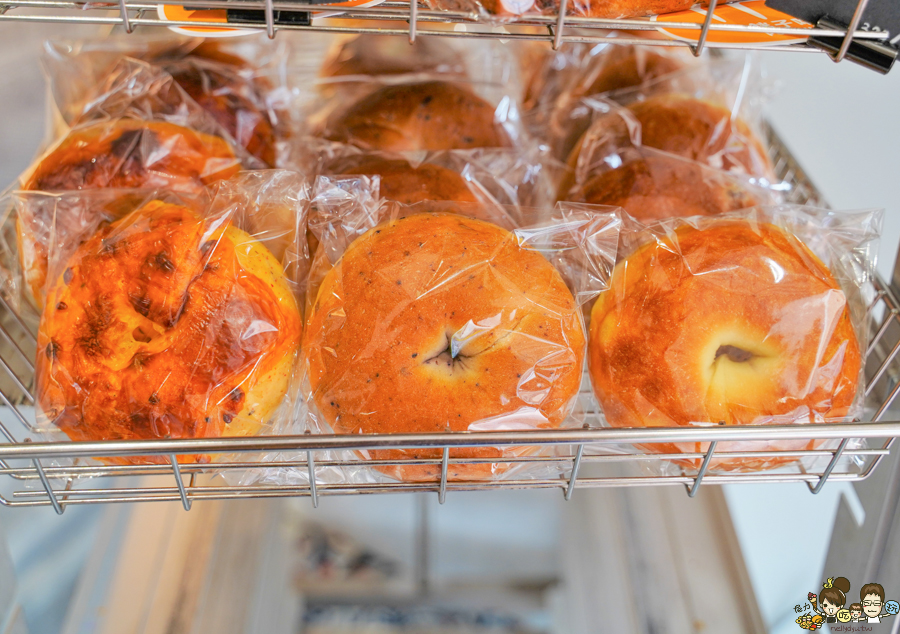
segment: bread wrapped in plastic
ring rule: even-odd
[[[784,206],[749,210],[710,218],[676,219],[623,231],[621,253],[607,293],[602,293],[590,312],[589,366],[592,385],[608,425],[616,427],[664,427],[702,425],[803,424],[851,420],[861,414],[864,381],[862,361],[867,342],[866,293],[872,279],[881,212],[845,213]],[[825,447],[820,440],[766,440],[757,442],[722,442],[716,451],[796,451]],[[756,471],[795,463],[796,456],[713,458],[710,469],[724,471]],[[650,453],[706,452],[709,443],[660,443],[640,446]],[[674,466],[698,468],[699,460],[674,460]]]
[[[579,17],[587,17],[609,19],[630,18],[688,10],[696,3],[692,0],[571,0],[567,3],[566,14]],[[556,0],[428,0],[428,4],[431,8],[452,11],[477,12],[485,19],[501,22],[509,22],[521,17],[525,19],[530,15],[559,15],[560,2]]]
[[[221,129],[220,133],[260,162],[249,167],[275,166],[278,139],[289,135],[291,127],[287,111],[290,95],[284,70],[286,55],[284,48],[273,44],[265,49],[260,46],[250,56],[253,61],[215,45],[197,40],[158,41],[129,38],[100,41],[48,43],[43,61],[57,110],[67,124],[72,125],[103,113],[105,117],[139,116],[150,119],[158,118],[198,128],[194,123],[176,119],[195,109],[203,110]]]
[[[133,119],[103,120],[74,128],[39,159],[20,179],[20,189],[27,191],[54,191],[105,189],[163,189],[192,198],[203,197],[208,186],[235,175],[242,167],[233,147],[224,139],[165,122]],[[46,246],[55,216],[47,217],[47,206],[39,205],[19,210],[16,224],[21,262],[33,300],[39,304],[46,274],[47,260]],[[81,210],[85,214],[98,213],[96,220],[108,219],[128,206],[108,201],[103,205],[96,205],[91,211]],[[83,223],[81,216],[69,218],[59,215],[58,222],[67,226],[70,222]]]
[[[44,423],[51,423],[74,440],[192,438],[253,435],[289,410],[284,398],[293,376],[302,323],[297,297],[303,282],[286,276],[283,264],[306,252],[301,244],[279,262],[267,246],[283,236],[279,231],[262,230],[254,236],[247,232],[268,212],[266,204],[250,207],[240,204],[243,182],[223,185],[222,195],[201,210],[163,193],[151,194],[129,213],[82,235],[50,245],[50,272],[46,305],[40,321],[36,367],[36,395]],[[295,176],[276,171],[267,175],[272,186],[262,195],[276,201],[295,201],[294,214],[304,228],[308,202],[304,183]],[[87,205],[105,192],[79,192],[57,196],[77,198]],[[212,456],[181,455],[181,462],[209,462]],[[138,457],[113,460],[124,463],[147,463],[159,458]],[[293,263],[293,275],[303,275],[307,267]],[[266,173],[258,173],[257,181],[267,178]]]
[[[604,287],[616,244],[619,218],[609,210],[561,208],[553,221],[531,228],[506,229],[485,219],[485,208],[467,209],[460,203],[445,203],[441,212],[431,203],[425,213],[392,203],[355,209],[347,204],[347,187],[332,187],[317,195],[319,215],[313,228],[324,243],[316,255],[308,296],[308,311],[303,343],[303,394],[309,410],[309,426],[315,431],[348,434],[559,428],[573,409],[580,386],[585,339],[579,305]],[[482,479],[505,474],[511,466],[503,461],[535,450],[518,446],[450,449],[450,479]],[[401,462],[374,466],[380,473],[404,480],[427,480],[439,477],[440,466],[405,464],[401,461],[440,458],[440,449],[386,449],[360,453],[362,459]],[[589,271],[579,265],[588,261],[598,266]],[[468,465],[466,459],[493,459]],[[339,212],[329,218],[329,208]]]

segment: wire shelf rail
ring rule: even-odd
[[[442,501],[452,492],[514,488],[559,489],[568,500],[579,487],[678,485],[694,496],[702,483],[805,482],[814,494],[828,481],[858,481],[869,477],[900,435],[900,421],[888,416],[900,390],[900,302],[889,284],[877,277],[869,313],[873,335],[866,351],[867,421],[809,425],[717,426],[617,429],[603,427],[587,387],[581,393],[589,415],[582,429],[377,435],[317,435],[129,441],[45,442],[32,431],[35,338],[34,315],[19,315],[0,294],[0,432],[7,442],[0,444],[0,474],[14,483],[12,495],[0,496],[0,505],[12,507],[51,506],[60,514],[68,505],[179,500],[187,510],[196,500],[306,496],[316,505],[321,496],[431,491]],[[766,129],[777,175],[792,185],[788,201],[824,206],[821,196],[775,133]],[[334,467],[369,468],[390,465],[433,465],[436,475],[433,481],[337,481],[322,476]],[[553,468],[553,477],[460,481],[451,476],[452,465],[487,463],[537,465]],[[713,459],[803,459],[802,465],[761,472],[709,472]],[[367,460],[343,457],[353,450],[430,448],[433,459]],[[450,450],[461,447],[531,447],[535,452],[517,457],[457,459]],[[223,474],[269,470],[293,473],[292,484],[237,485]],[[650,453],[637,447],[656,443],[697,443],[701,450],[685,453]],[[178,455],[228,455],[225,460],[211,464],[178,463]],[[102,458],[150,456],[155,464],[106,464]],[[724,442],[773,443],[764,450],[746,451]],[[694,465],[664,472],[641,470],[641,465],[684,465],[686,461]],[[784,448],[784,442],[814,440],[803,449]],[[617,452],[602,451],[615,445]]]
[[[662,25],[649,18],[625,19],[605,19],[566,15],[568,0],[561,0],[558,16],[524,15],[502,26],[486,21],[473,11],[435,10],[414,1],[391,0],[375,6],[342,8],[327,3],[279,0],[179,0],[177,4],[188,9],[224,9],[259,12],[259,21],[234,20],[230,16],[226,26],[266,32],[271,39],[280,31],[319,31],[345,34],[368,33],[408,36],[410,42],[423,35],[457,38],[480,38],[541,40],[550,42],[555,49],[565,42],[607,42],[689,47],[698,57],[705,48],[735,48],[828,53],[836,62],[848,58],[886,73],[896,59],[897,50],[888,46],[890,35],[885,32],[859,29],[868,0],[858,0],[849,24],[839,24],[826,16],[812,27],[720,24],[712,19],[716,6],[725,4],[725,0],[709,0],[704,23],[666,22],[665,28],[696,32],[695,40],[648,39],[635,36],[638,31],[656,31]],[[86,3],[79,0],[1,0],[0,21],[54,22],[119,26],[129,33],[144,27],[195,27],[223,28],[223,22],[214,20],[172,21],[157,17],[158,5],[171,4],[173,0],[120,0],[116,2]],[[760,44],[713,41],[709,34],[723,32],[795,36],[795,41],[776,44]],[[325,12],[331,19],[304,23],[279,19],[279,13],[313,15]],[[383,21],[407,22],[406,27],[386,28]],[[360,26],[360,22],[370,21],[372,25]],[[457,28],[427,28],[452,25]]]

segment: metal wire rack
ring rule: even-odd
[[[0,432],[8,441],[0,446],[0,475],[15,491],[0,500],[4,506],[51,506],[60,514],[70,504],[180,500],[187,510],[195,500],[307,496],[317,505],[320,496],[432,491],[443,501],[448,492],[510,488],[546,488],[562,490],[567,500],[578,487],[678,485],[694,496],[702,483],[803,482],[816,494],[828,480],[860,481],[871,475],[900,433],[900,421],[884,422],[900,390],[900,304],[890,285],[878,278],[869,314],[874,334],[866,352],[868,422],[812,425],[604,429],[586,386],[582,395],[589,411],[585,428],[530,431],[385,435],[313,435],[181,440],[71,442],[45,442],[31,432],[35,399],[33,395],[34,315],[17,314],[0,295]],[[405,482],[374,478],[364,483],[322,477],[336,468],[370,469],[376,464],[435,465],[441,474],[432,482]],[[458,481],[448,475],[452,465],[488,462],[552,467],[554,476],[483,481]],[[777,136],[767,129],[778,175],[793,185],[790,201],[823,205],[818,192]],[[804,459],[800,464],[773,471],[738,473],[707,472],[714,459]],[[356,457],[344,458],[350,451],[389,448],[431,448],[435,459],[364,461]],[[452,447],[532,447],[536,453],[520,457],[457,459],[450,456]],[[827,438],[832,444],[804,450],[737,451],[740,445],[717,451],[722,444],[743,441],[780,443]],[[223,475],[274,470],[295,475],[290,484],[235,485]],[[704,451],[677,454],[649,453],[636,447],[671,442],[704,443]],[[639,465],[671,465],[692,459],[697,466],[669,475],[650,474]],[[220,454],[228,457],[212,465],[178,464],[178,454]],[[99,458],[149,456],[162,464],[132,465],[104,464]],[[617,446],[616,454],[602,449]]]
[[[499,27],[473,11],[434,10],[415,1],[389,0],[376,6],[341,9],[336,18],[328,21],[317,20],[304,24],[279,20],[279,12],[335,15],[336,7],[327,3],[279,0],[177,0],[176,4],[187,9],[227,9],[262,13],[258,22],[229,20],[227,26],[244,29],[263,30],[273,39],[278,31],[319,31],[337,33],[376,33],[390,35],[407,35],[411,43],[420,35],[448,37],[517,39],[550,41],[555,49],[565,42],[599,42],[632,43],[655,46],[687,46],[698,56],[707,48],[730,48],[780,50],[803,52],[826,51],[836,62],[848,58],[886,73],[897,56],[897,50],[888,46],[890,33],[858,29],[869,0],[859,0],[849,24],[842,25],[825,18],[812,28],[718,24],[712,20],[716,5],[725,4],[724,0],[709,0],[703,24],[687,22],[666,22],[666,28],[697,32],[696,40],[648,39],[634,36],[637,31],[656,31],[660,25],[649,18],[631,19],[602,19],[567,15],[568,0],[561,0],[557,16],[525,15]],[[86,3],[79,0],[1,0],[0,21],[56,22],[120,26],[129,34],[139,27],[198,27],[221,28],[223,24],[212,19],[183,22],[163,20],[156,16],[158,5],[172,4],[174,0],[119,0],[115,2]],[[765,45],[710,41],[709,34],[719,32],[754,33],[795,36],[800,42]],[[406,27],[388,28],[377,21],[407,22]],[[456,29],[430,28],[437,25],[456,25]],[[371,26],[359,26],[359,21],[371,21]]]

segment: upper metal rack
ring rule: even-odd
[[[228,21],[228,26],[265,31],[272,39],[278,30],[344,33],[375,33],[389,35],[408,35],[411,43],[419,34],[447,37],[519,39],[550,41],[555,49],[565,42],[599,42],[610,41],[657,46],[687,46],[698,56],[705,48],[738,48],[807,52],[826,51],[836,62],[847,58],[884,73],[888,72],[897,56],[897,49],[888,46],[890,35],[880,31],[859,29],[866,8],[870,0],[858,0],[850,24],[839,24],[826,17],[812,28],[719,24],[712,21],[716,6],[726,3],[722,0],[709,0],[703,23],[666,22],[666,28],[697,32],[696,39],[683,40],[639,38],[635,31],[656,31],[661,24],[648,19],[601,19],[567,15],[568,0],[561,0],[558,16],[526,15],[506,25],[488,24],[474,12],[430,9],[416,2],[388,1],[376,6],[348,8],[335,16],[335,6],[326,3],[265,0],[118,0],[118,10],[115,3],[87,3],[77,0],[0,0],[0,21],[58,22],[120,26],[130,33],[139,27],[202,27],[221,28],[223,23],[211,20],[183,22],[162,20],[157,15],[158,5],[175,3],[188,9],[225,9],[260,13],[259,21]],[[710,41],[710,33],[727,32],[795,35],[801,42],[766,45]],[[324,12],[332,17],[326,21],[316,19],[308,23],[280,19],[280,15],[316,15]],[[386,28],[376,21],[406,21],[406,28]],[[372,21],[372,26],[360,26],[360,21]],[[453,30],[433,26],[457,25]]]

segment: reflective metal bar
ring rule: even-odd
[[[578,446],[576,455],[574,460],[568,485],[565,491],[564,498],[568,502],[571,498],[574,491],[578,472],[582,458],[584,449],[584,445],[582,444]]]
[[[60,515],[64,513],[64,508],[59,502],[45,473],[44,472],[39,460],[35,459],[33,463],[40,477],[40,479],[50,503],[53,507],[55,512]]]
[[[128,9],[126,5],[126,0],[119,0],[119,8],[123,25],[125,29],[126,33],[130,33],[134,30],[131,24],[128,13]]]
[[[717,0],[709,0],[706,10],[707,11],[701,31],[696,44],[692,49],[694,56],[699,57],[704,49],[712,23],[717,3]]]
[[[408,39],[410,44],[414,44],[416,37],[417,22],[418,16],[418,0],[409,0],[409,37]]]
[[[710,443],[708,451],[707,451],[697,475],[693,483],[688,492],[689,497],[694,497],[699,489],[701,482],[706,474],[714,452],[717,442],[714,441]]]
[[[20,390],[24,397],[30,404],[34,404],[35,402],[34,398],[30,391],[14,372],[2,357],[0,357],[0,366]]]
[[[840,62],[845,56],[851,44],[854,37],[854,33],[857,29],[869,0],[859,0],[850,23],[839,50],[833,58],[835,62]]]
[[[563,36],[568,0],[560,0],[556,25],[552,47],[553,49],[557,51],[563,40]]]
[[[447,485],[449,454],[449,447],[444,447],[443,450],[441,462],[441,467],[439,491],[439,504],[445,503]]]
[[[900,351],[900,338],[890,352],[883,361],[871,379],[870,379],[865,388],[865,395],[868,397],[875,386],[890,366]]]
[[[318,494],[314,462],[313,451],[309,450],[307,453],[307,464],[309,480],[309,492],[314,509],[318,507]]]
[[[192,501],[188,497],[185,489],[176,455],[172,453],[169,457],[181,501],[184,508],[187,512],[191,509]]]
[[[821,490],[841,456],[849,441],[849,438],[845,438],[841,442],[837,450],[835,451],[834,456],[826,468],[817,484],[813,488],[812,484],[809,485],[813,494],[818,494]]]
[[[36,337],[25,323],[17,312],[10,306],[1,293],[0,294],[0,305],[12,316],[28,339],[34,344],[36,344]],[[3,19],[9,19],[13,16],[5,15]]]
[[[269,39],[275,39],[274,9],[273,0],[265,0],[265,6],[264,10],[265,14],[266,32]]]
[[[865,357],[868,357],[873,351],[897,316],[895,312],[888,310],[879,328],[867,348]]]

